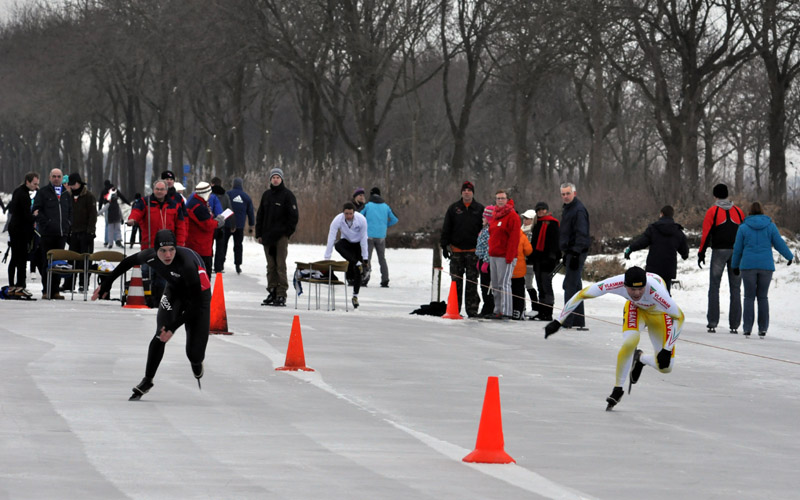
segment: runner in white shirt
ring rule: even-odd
[[[560,316],[545,327],[545,339],[560,329],[563,322],[578,306],[583,300],[598,297],[607,293],[613,293],[626,299],[623,315],[623,343],[618,353],[617,360],[615,385],[611,395],[606,400],[608,404],[606,409],[611,410],[620,400],[624,393],[623,384],[630,370],[630,384],[636,384],[645,364],[665,373],[670,373],[674,354],[674,346],[680,334],[684,321],[684,314],[667,291],[663,281],[658,275],[647,273],[639,267],[632,267],[623,275],[615,276],[589,286],[574,295],[567,303]],[[646,324],[655,354],[645,354],[637,348],[640,338],[640,328]]]
[[[355,309],[359,306],[358,297],[362,279],[362,272],[368,267],[368,246],[367,221],[365,217],[356,211],[353,203],[348,202],[343,205],[343,212],[335,217],[331,222],[324,259],[330,259],[334,247],[343,258],[349,262],[347,274],[354,279],[352,302]],[[334,244],[337,232],[341,233],[341,238]]]

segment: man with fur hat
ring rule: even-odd
[[[186,246],[196,252],[202,259],[208,272],[212,269],[213,246],[215,230],[224,226],[225,218],[220,214],[215,217],[208,202],[212,190],[210,184],[206,182],[201,182],[196,186],[196,190],[187,202],[186,207],[189,219]]]
[[[445,215],[440,241],[440,245],[445,258],[450,260],[449,272],[452,281],[456,282],[458,291],[459,312],[463,302],[468,317],[475,317],[479,315],[480,298],[478,294],[479,263],[476,254],[477,241],[483,225],[482,219],[485,207],[474,199],[474,186],[472,182],[464,181],[461,187],[461,198],[449,206]],[[462,283],[466,276],[466,286]]]
[[[73,201],[73,217],[69,242],[69,249],[78,253],[93,253],[97,219],[98,214],[96,197],[88,188],[77,171],[69,174],[69,186]],[[71,290],[74,284],[71,275],[66,278],[61,291]],[[84,285],[84,274],[79,274],[80,290]],[[76,268],[83,269],[83,262],[76,262]]]
[[[267,263],[268,296],[261,305],[285,306],[287,293],[289,287],[286,269],[286,261],[288,254],[288,242],[290,237],[295,232],[299,217],[296,199],[293,193],[284,185],[284,174],[281,168],[276,167],[270,170],[268,180],[269,186],[262,196],[256,218],[256,240],[263,245]]]
[[[731,264],[731,258],[733,254],[733,248],[739,226],[744,220],[745,216],[743,211],[728,199],[728,187],[724,184],[717,184],[713,189],[712,193],[716,201],[706,212],[703,223],[701,242],[698,254],[698,264],[701,269],[705,262],[706,250],[710,247],[712,251],[709,269],[710,281],[708,295],[707,328],[709,333],[714,333],[719,320],[720,313],[719,304],[719,289],[723,272],[727,266],[727,273],[730,293],[729,312],[729,323],[730,333],[736,333],[741,322],[742,310],[740,290],[741,284],[741,276],[734,273]]]
[[[630,372],[628,393],[633,385],[637,383],[645,365],[650,366],[662,373],[668,373],[672,371],[675,347],[684,322],[684,314],[667,291],[661,278],[638,267],[631,267],[622,275],[615,276],[589,286],[572,296],[568,301],[558,319],[547,324],[545,328],[545,339],[559,330],[564,322],[585,300],[595,298],[610,293],[623,297],[626,301],[623,311],[622,331],[623,335],[623,343],[617,356],[615,385],[610,396],[606,399],[608,412],[618,403],[624,393],[623,385]],[[646,326],[654,350],[653,354],[644,354],[642,350],[637,348],[640,338],[640,331]]]

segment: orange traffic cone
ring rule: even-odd
[[[515,460],[504,451],[504,443],[500,404],[498,377],[489,377],[482,411],[475,450],[462,459],[466,462],[477,463],[515,463]]]
[[[223,278],[221,273],[216,273],[213,293],[210,308],[210,324],[209,329],[211,334],[217,334],[232,335],[233,332],[228,331],[227,317],[225,304]]]
[[[144,290],[140,266],[137,265],[133,267],[130,284],[128,289],[126,302],[123,308],[143,309],[147,309],[148,307],[145,300]]]
[[[299,316],[295,315],[293,321],[285,362],[285,366],[276,368],[277,371],[295,371],[299,370],[306,371],[315,371],[305,365],[304,353],[300,325]]]
[[[454,319],[459,320],[464,319],[459,312],[460,309],[458,299],[458,290],[456,281],[451,281],[451,285],[448,300],[446,311],[442,318],[449,319]]]

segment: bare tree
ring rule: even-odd
[[[621,56],[609,53],[609,61],[628,79],[639,86],[643,94],[652,104],[656,119],[656,126],[666,151],[667,197],[676,200],[684,197],[695,198],[699,192],[698,130],[704,109],[737,70],[753,53],[734,11],[734,0],[688,0],[677,2],[669,0],[623,0],[624,9],[619,10],[621,27],[630,33],[630,42]],[[688,188],[681,193],[681,187]]]
[[[448,120],[453,138],[452,175],[457,179],[461,177],[465,166],[466,136],[473,107],[481,94],[498,60],[491,53],[490,37],[498,28],[504,8],[504,2],[492,0],[440,0],[440,32],[443,61],[443,96]],[[463,85],[455,96],[453,90],[454,82],[451,78],[451,69],[454,63],[464,64]]]
[[[800,71],[800,58],[797,48],[800,37],[800,4],[795,1],[765,0],[735,0],[736,11],[741,18],[744,29],[764,64],[770,96],[768,119],[769,153],[769,194],[772,201],[782,203],[786,201],[786,159],[785,154],[787,143],[786,112],[786,95]]]

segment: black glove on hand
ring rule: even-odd
[[[705,253],[700,253],[698,256],[698,265],[700,269],[703,269],[703,265],[705,264]]]
[[[738,268],[732,268],[732,271],[734,275],[739,276],[740,274],[740,269]]]
[[[660,369],[665,369],[669,366],[672,354],[671,350],[662,349],[657,356],[657,363]]]
[[[579,254],[577,254],[573,253],[569,262],[569,268],[572,270],[578,270],[580,265],[580,259]]]
[[[447,245],[442,245],[442,254],[445,259],[450,259],[451,255],[451,253]]]
[[[787,266],[791,266],[793,261],[794,260],[788,260],[787,262]]]
[[[557,332],[561,327],[561,323],[556,320],[554,320],[550,322],[545,326],[545,339],[546,339],[551,335]]]

